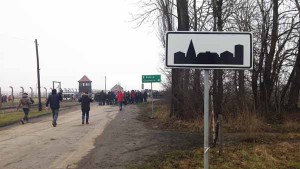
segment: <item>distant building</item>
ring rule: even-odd
[[[92,93],[92,84],[91,86],[92,81],[85,75],[78,81],[79,83],[79,93],[85,92]]]
[[[122,91],[123,93],[123,87],[122,87],[118,84],[117,84],[110,90],[115,93],[118,91]]]

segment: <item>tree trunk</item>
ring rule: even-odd
[[[213,79],[213,83],[214,111],[218,116],[218,119],[216,131],[216,137],[214,141],[214,145],[219,139],[219,154],[222,155],[223,153],[223,127],[222,129],[223,123],[223,112],[222,108],[223,94],[223,78],[222,80],[223,74],[223,70],[214,70],[213,75],[214,75]],[[223,0],[212,0],[213,7],[214,25],[214,31],[221,31],[223,30],[223,26],[222,13]]]
[[[179,83],[178,78],[179,74],[178,73],[178,69],[172,69],[172,90],[171,107],[171,111],[170,116],[177,116],[178,112],[178,92],[179,88],[178,90]]]
[[[275,53],[278,35],[278,0],[273,0],[273,18],[271,36],[271,44],[269,53],[267,55],[265,62],[265,68],[263,76],[263,82],[260,89],[261,89],[261,100],[264,104],[263,106],[265,114],[268,118],[270,111],[269,113],[270,99],[272,94],[274,83],[273,84],[272,70],[272,66],[273,60]]]
[[[194,82],[193,86],[195,93],[195,108],[196,112],[200,112],[203,104],[200,104],[201,99],[202,95],[201,96],[200,81],[200,70],[196,68],[194,72]],[[193,26],[194,31],[197,31],[197,13],[196,4],[196,0],[193,1],[194,17],[194,28]]]
[[[296,60],[294,67],[295,71],[295,75],[292,82],[290,91],[289,95],[288,104],[287,108],[288,107],[290,111],[294,111],[297,110],[297,106],[299,93],[300,87],[300,39],[299,37],[298,44],[298,52]]]
[[[172,72],[172,107],[171,116],[175,116],[179,118],[183,118],[185,113],[184,110],[184,104],[183,85],[187,85],[185,80],[185,84],[183,81],[183,74],[184,70],[180,69],[173,69]],[[188,6],[188,1],[186,0],[177,0],[177,4],[178,24],[178,31],[188,31],[189,29],[189,25]],[[185,79],[190,79],[188,78],[187,78]]]

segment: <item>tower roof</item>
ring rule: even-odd
[[[123,91],[123,87],[122,87],[118,84],[117,84],[110,90],[114,92],[119,91]]]
[[[82,83],[87,82],[92,82],[85,74],[78,82]]]

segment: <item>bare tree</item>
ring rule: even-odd
[[[292,82],[291,86],[288,101],[288,106],[290,111],[294,111],[297,109],[297,105],[299,96],[300,84],[300,35],[299,26],[298,28],[298,40],[297,47],[296,59],[291,76],[290,80],[292,81],[291,84]],[[298,9],[298,21],[300,21],[300,8],[299,1],[297,0],[295,0],[295,4],[297,9]]]
[[[144,13],[136,17],[139,24],[146,22],[157,23],[157,27],[163,47],[165,47],[165,35],[166,31],[174,30],[215,31],[251,31],[253,34],[253,43],[254,67],[252,71],[225,71],[217,70],[213,71],[212,87],[214,96],[214,112],[222,115],[226,112],[239,112],[247,110],[255,112],[268,118],[274,116],[269,112],[281,112],[284,107],[296,107],[300,82],[299,62],[299,1],[295,0],[230,0],[226,1],[220,0],[202,1],[198,0],[145,0],[141,6]],[[164,85],[172,88],[171,116],[175,116],[179,118],[193,118],[201,113],[196,113],[202,110],[201,97],[197,97],[203,90],[200,70],[182,70],[174,69],[171,71],[165,71],[168,75],[170,85]],[[239,103],[237,108],[232,106],[229,102],[233,99]]]

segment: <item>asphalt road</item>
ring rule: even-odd
[[[64,113],[60,113],[58,119],[58,126],[53,128],[51,124],[52,116],[48,116],[36,119],[32,119],[32,122],[23,125],[17,124],[11,126],[0,128],[0,168],[11,169],[43,169],[50,168],[48,169],[65,168],[75,168],[77,162],[89,153],[94,147],[94,143],[96,138],[101,135],[107,125],[115,118],[119,111],[117,106],[102,106],[92,105],[90,113],[90,124],[81,125],[81,111],[78,107],[76,110]]]

